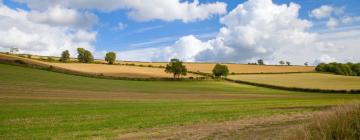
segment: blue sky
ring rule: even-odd
[[[92,24],[90,28],[85,29],[87,32],[96,34],[96,38],[88,43],[97,53],[100,58],[101,52],[107,51],[126,52],[136,50],[142,50],[148,48],[152,49],[157,48],[162,49],[173,45],[183,37],[191,35],[198,40],[205,42],[210,40],[216,38],[219,32],[220,28],[224,27],[220,20],[239,5],[248,2],[244,0],[200,0],[198,4],[209,4],[217,2],[221,2],[227,5],[225,13],[211,14],[205,19],[196,19],[187,23],[180,19],[170,20],[165,20],[157,18],[144,21],[140,21],[128,16],[132,8],[121,8],[121,1],[118,8],[114,8],[108,11],[94,6],[86,8],[80,6],[76,7],[67,5],[61,2],[57,3],[62,8],[75,11],[79,13],[91,13],[96,17],[97,22]],[[279,6],[282,4],[297,3],[300,7],[298,19],[302,19],[310,21],[312,26],[302,30],[307,33],[321,34],[321,32],[334,31],[343,32],[345,27],[349,27],[353,31],[359,31],[352,28],[356,28],[360,21],[352,20],[353,22],[345,24],[339,24],[342,19],[349,17],[356,19],[360,14],[360,1],[356,0],[273,0],[273,5]],[[46,9],[51,9],[54,5],[37,5],[38,0],[3,0],[4,5],[14,10],[21,9],[30,13],[34,11],[38,11],[38,13],[46,13]],[[342,14],[334,14],[330,17],[320,18],[311,17],[311,11],[325,5],[332,7],[335,9],[342,9]],[[272,53],[271,56],[264,55],[259,57],[254,53],[255,56],[245,58],[238,62],[250,61],[262,57],[271,61],[276,61]],[[336,26],[329,28],[327,25],[331,18],[339,22]],[[234,59],[214,59],[208,61],[234,61]],[[76,32],[80,30],[76,28],[69,29],[65,32]],[[206,61],[206,59],[195,58],[190,61],[196,61],[201,60]],[[349,59],[342,57],[336,60],[345,61]],[[180,1],[174,0],[179,3],[188,2],[190,3],[194,1]],[[359,57],[351,58],[357,60]],[[145,59],[151,61],[156,59]],[[47,22],[40,22],[47,25]],[[28,52],[34,53],[33,50]],[[73,26],[71,25],[63,25],[66,26]],[[328,56],[330,54],[324,54]]]

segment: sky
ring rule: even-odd
[[[12,48],[19,48],[21,53],[55,56],[60,56],[62,51],[69,50],[72,56],[76,56],[76,48],[80,47],[90,50],[96,58],[103,59],[106,52],[113,51],[117,53],[117,59],[131,61],[167,61],[173,58],[177,58],[189,62],[211,62],[244,63],[255,62],[259,59],[263,59],[268,64],[277,64],[280,60],[289,61],[293,64],[301,65],[307,62],[314,65],[323,62],[360,62],[360,1],[356,0],[105,0],[0,0],[0,51],[8,51]]]

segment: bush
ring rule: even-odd
[[[350,76],[360,76],[360,72],[359,74],[360,68],[360,63],[356,64],[348,63],[344,64],[338,63],[330,63],[328,64],[322,63],[318,65],[317,66],[315,69],[316,71],[321,72],[327,72],[341,75]]]

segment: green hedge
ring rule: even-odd
[[[360,76],[360,63],[356,63],[356,64],[352,63],[348,63],[344,64],[340,63],[333,62],[335,63],[324,64],[326,63],[320,63],[315,69],[316,71],[321,72],[325,72],[332,73],[340,75],[351,76]]]

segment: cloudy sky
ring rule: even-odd
[[[0,51],[8,51],[13,47],[19,48],[22,53],[59,56],[63,50],[70,50],[72,56],[76,55],[76,48],[81,47],[91,50],[97,58],[102,58],[107,51],[116,51],[120,60],[153,61],[167,61],[172,58],[178,58],[184,61],[228,62],[247,63],[262,59],[269,64],[274,64],[282,60],[289,61],[295,64],[327,62],[337,61],[342,62],[360,62],[360,0],[354,0],[0,0]]]

